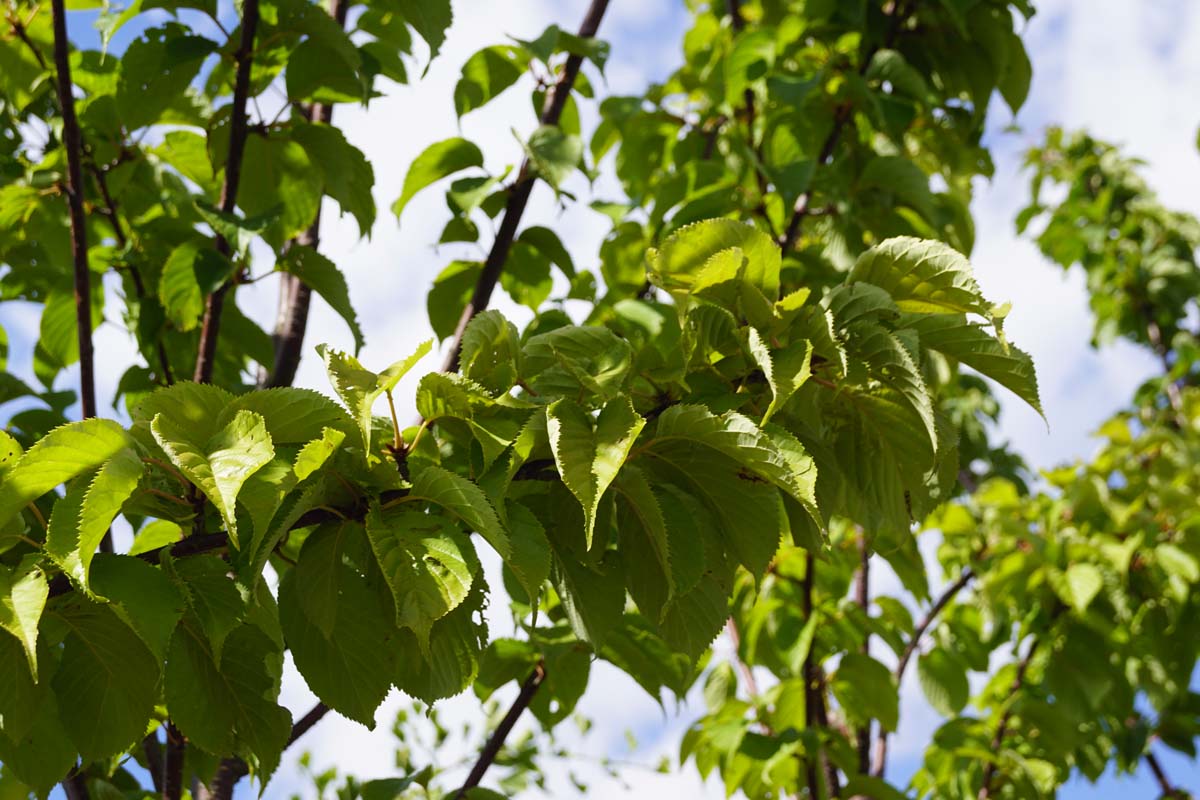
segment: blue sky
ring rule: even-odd
[[[1017,402],[1006,402],[1001,431],[1040,468],[1086,456],[1093,448],[1090,432],[1130,397],[1134,388],[1155,369],[1152,360],[1131,346],[1118,345],[1097,353],[1088,346],[1091,324],[1081,278],[1046,263],[1029,243],[1015,238],[1012,219],[1026,200],[1027,180],[1020,172],[1021,154],[1047,124],[1089,128],[1097,136],[1122,142],[1148,162],[1148,178],[1170,205],[1200,214],[1200,159],[1194,145],[1200,110],[1200,5],[1190,0],[1043,0],[1025,35],[1034,65],[1033,92],[1012,133],[1007,108],[997,104],[988,136],[998,167],[994,181],[979,183],[975,205],[978,241],[973,259],[987,296],[1014,302],[1007,329],[1012,340],[1035,355],[1050,428]],[[428,143],[460,133],[449,97],[461,65],[476,48],[500,41],[505,33],[528,39],[552,22],[573,30],[582,15],[585,0],[513,0],[485,3],[456,2],[456,21],[441,55],[418,85],[398,87],[372,105],[371,113],[339,108],[337,119],[376,167],[376,202],[385,210],[397,196],[407,165]],[[368,336],[363,362],[382,365],[406,354],[429,335],[423,290],[446,263],[461,254],[476,257],[468,246],[433,248],[446,214],[440,194],[430,190],[409,204],[402,228],[383,210],[370,241],[359,241],[353,220],[327,213],[323,248],[348,274],[353,299]],[[598,665],[580,710],[597,724],[585,741],[565,731],[563,742],[593,756],[614,755],[654,763],[661,754],[675,755],[682,729],[699,713],[696,701],[664,711],[616,669]],[[677,59],[685,19],[680,0],[613,0],[600,34],[612,42],[606,91],[633,94],[666,74]],[[400,701],[392,696],[378,715],[375,733],[340,718],[328,718],[302,741],[318,767],[334,765],[363,777],[385,777],[392,762],[391,717]],[[492,169],[518,161],[521,151],[510,129],[526,133],[535,126],[526,92],[514,88],[490,106],[461,120],[462,133],[480,143]],[[536,191],[524,222],[555,226],[581,267],[592,266],[609,222],[582,206],[560,210],[543,186]],[[629,770],[627,790],[583,763],[576,770],[591,779],[596,797],[724,797],[718,783],[702,784],[690,766],[669,777]],[[912,771],[937,720],[911,675],[901,691],[906,721],[894,746],[896,777]],[[97,334],[99,398],[103,407],[134,350],[124,332],[105,324]],[[1157,796],[1149,775],[1072,784],[1059,795],[1070,800]],[[0,321],[11,337],[14,369],[28,375],[28,360],[20,360],[38,323],[35,309],[3,303]],[[353,345],[340,319],[319,301],[314,308],[307,344]],[[268,327],[273,320],[275,284],[265,280],[238,293],[240,307]],[[295,768],[293,751],[266,793],[269,799],[312,791]],[[282,699],[298,716],[313,703],[302,681],[289,668]],[[1176,784],[1200,790],[1200,768],[1166,754],[1163,762]],[[297,383],[327,391],[325,376],[309,350]],[[469,694],[442,704],[446,719],[469,719],[479,711]],[[581,179],[573,188],[581,198],[616,199],[616,185],[602,178],[592,190]],[[551,796],[567,793],[565,769],[554,771]],[[81,38],[92,35],[86,18],[77,15],[71,30]],[[138,28],[130,25],[112,44],[118,52]],[[640,745],[631,755],[625,742],[625,729],[634,730]],[[492,633],[502,635],[511,625],[495,617]],[[397,397],[410,396],[416,377],[401,385]],[[495,563],[487,565],[491,585],[499,585]]]

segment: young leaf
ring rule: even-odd
[[[34,559],[27,559],[12,569],[0,565],[0,627],[12,634],[22,645],[33,680],[38,681],[38,669],[37,648],[39,623],[48,595],[48,584],[44,573]]]
[[[6,523],[30,502],[59,485],[102,464],[133,443],[128,433],[117,423],[107,419],[90,419],[57,428],[38,441],[4,474],[4,481],[0,485],[0,525]]]
[[[969,698],[970,690],[965,670],[951,655],[941,648],[936,648],[920,656],[917,664],[919,681],[926,697],[936,711],[946,717],[954,717],[962,710]]]
[[[67,575],[78,585],[87,590],[90,564],[98,546],[125,502],[135,491],[143,475],[143,463],[133,450],[126,449],[119,452],[98,470],[81,498],[64,499],[68,504],[60,514],[57,508],[52,515],[53,523],[47,533],[46,550]],[[72,519],[65,518],[66,508],[71,508]]]
[[[461,76],[454,89],[454,105],[458,117],[485,105],[517,81],[525,72],[529,64],[529,53],[523,48],[506,45],[496,45],[481,49],[473,54],[463,66]]]
[[[411,368],[432,349],[432,340],[428,340],[420,345],[412,355],[390,366],[378,375],[364,368],[356,358],[321,344],[316,349],[324,360],[329,377],[335,391],[355,420],[362,435],[365,453],[371,454],[372,409],[376,400],[386,391],[390,391]]]
[[[844,655],[831,681],[833,692],[842,710],[853,724],[861,726],[876,718],[884,730],[895,731],[898,721],[898,693],[894,678],[885,666],[869,656],[857,653],[849,653]]]
[[[583,152],[583,141],[577,136],[566,134],[557,125],[542,125],[531,134],[529,140],[523,144],[534,175],[543,179],[557,192],[564,181],[580,166]]]
[[[415,194],[441,178],[470,167],[483,167],[483,154],[476,145],[462,138],[455,137],[432,144],[413,160],[406,175],[401,195],[392,206],[393,213],[399,218],[404,208]]]
[[[557,466],[565,484],[579,501],[584,511],[586,548],[591,548],[596,513],[601,497],[615,478],[646,421],[634,410],[628,398],[615,399],[606,404],[595,419],[575,403],[566,398],[553,402],[546,410],[547,431]]]

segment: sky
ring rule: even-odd
[[[1153,360],[1130,345],[1090,348],[1091,320],[1081,276],[1045,262],[1031,242],[1016,237],[1012,219],[1028,198],[1028,177],[1020,168],[1024,149],[1037,142],[1046,124],[1088,129],[1099,138],[1117,141],[1148,162],[1146,176],[1167,205],[1200,214],[1200,157],[1195,150],[1200,101],[1200,4],[1189,0],[1043,0],[1024,34],[1034,67],[1033,91],[1015,123],[1005,105],[994,105],[988,140],[996,161],[996,177],[978,183],[974,207],[978,239],[972,259],[987,297],[1014,305],[1006,326],[1011,340],[1034,355],[1049,426],[1012,396],[1003,396],[1002,434],[1038,468],[1086,457],[1096,447],[1090,432],[1128,400],[1137,385],[1156,370]],[[322,250],[347,273],[351,296],[367,336],[362,362],[376,369],[408,354],[430,334],[425,309],[425,289],[449,260],[480,255],[469,244],[433,248],[447,215],[441,191],[428,190],[410,202],[400,227],[387,209],[398,194],[408,163],[431,142],[461,134],[479,143],[493,172],[518,162],[521,152],[513,130],[526,135],[536,124],[525,86],[511,89],[487,107],[456,121],[450,97],[462,63],[476,50],[511,35],[530,39],[552,22],[572,31],[584,14],[585,0],[456,1],[455,22],[428,74],[411,86],[393,86],[365,112],[339,108],[334,119],[374,165],[379,219],[369,240],[360,240],[353,220],[326,206]],[[579,711],[595,723],[585,738],[565,724],[560,743],[584,756],[569,767],[589,781],[596,798],[724,797],[718,782],[702,783],[690,764],[668,776],[632,767],[615,783],[586,760],[609,756],[652,765],[663,755],[676,756],[681,733],[703,710],[695,691],[683,704],[661,707],[615,668],[597,663]],[[678,59],[686,19],[681,0],[613,0],[599,34],[613,44],[602,94],[639,93],[648,82],[664,78]],[[300,750],[310,750],[315,771],[332,765],[362,778],[390,777],[393,760],[392,718],[404,700],[394,693],[378,712],[375,732],[331,714],[289,752],[265,796],[270,799],[314,793],[295,763]],[[616,183],[604,177],[591,187],[579,177],[568,187],[582,202],[561,209],[546,186],[537,186],[522,222],[548,225],[558,231],[581,268],[593,267],[609,220],[585,207],[589,199],[619,199]],[[902,689],[903,728],[893,739],[892,775],[910,775],[939,719],[924,700],[911,669]],[[321,300],[315,301],[297,384],[328,392],[328,383],[311,347],[323,342],[350,349],[353,341],[343,323]],[[135,349],[118,325],[104,324],[96,334],[98,389],[102,409]],[[1076,781],[1059,794],[1068,800],[1157,796],[1149,775],[1105,779],[1098,787]],[[29,375],[29,362],[21,357],[38,325],[35,307],[0,304],[0,324],[10,333],[13,371]],[[274,319],[275,282],[266,280],[239,291],[238,306],[269,329]],[[315,701],[289,664],[281,700],[299,717]],[[1200,790],[1200,768],[1166,754],[1164,763],[1175,784]],[[440,704],[449,721],[478,718],[479,704],[470,693]],[[551,796],[570,796],[566,764],[550,766]],[[398,388],[397,398],[410,397],[420,374],[438,367],[433,355]],[[493,636],[512,630],[498,601],[491,616]],[[883,564],[873,570],[880,592],[893,580]],[[499,586],[497,563],[487,563],[489,585]],[[444,753],[443,764],[471,754],[462,749]],[[729,644],[718,640],[717,658],[729,657]],[[502,300],[497,306],[519,318],[521,312]],[[585,130],[596,116],[584,105]],[[625,731],[633,731],[638,745],[630,749]]]

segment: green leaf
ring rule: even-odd
[[[362,152],[347,141],[342,131],[330,125],[302,124],[293,121],[292,137],[306,149],[310,159],[322,175],[325,193],[337,201],[343,213],[349,213],[355,218],[361,236],[369,236],[376,217],[376,208],[372,195],[375,180],[373,168]]]
[[[323,345],[318,345],[317,350],[324,360],[329,377],[334,389],[356,422],[362,435],[365,453],[371,454],[372,409],[377,399],[386,391],[390,391],[413,366],[432,349],[432,340],[427,340],[420,345],[412,355],[391,365],[378,375],[364,368],[356,358]]]
[[[363,347],[364,339],[356,314],[351,304],[345,277],[332,261],[307,245],[292,245],[282,259],[277,260],[277,268],[294,276],[319,295],[346,321],[354,338],[356,354]]]
[[[773,353],[757,330],[751,326],[748,330],[748,341],[751,354],[766,378],[772,392],[772,397],[769,405],[763,414],[761,422],[765,425],[771,418],[811,376],[812,343],[806,340],[796,341]]]
[[[485,105],[516,82],[525,72],[529,65],[529,53],[523,48],[506,45],[494,45],[480,50],[473,54],[463,66],[461,76],[454,89],[454,99],[455,109],[458,117]]]
[[[543,397],[579,397],[582,391],[595,397],[596,402],[602,403],[614,399],[621,393],[632,366],[632,350],[630,344],[607,328],[566,326],[528,338],[522,356],[524,375],[531,388]]]
[[[312,160],[304,147],[297,142],[273,132],[271,136],[249,135],[246,140],[243,161],[243,171],[238,193],[238,205],[248,217],[278,214],[263,234],[263,238],[278,250],[286,240],[305,230],[310,226],[318,211],[325,186],[321,170]]]
[[[397,670],[394,683],[400,690],[427,703],[458,694],[471,685],[477,675],[480,655],[487,641],[487,628],[482,616],[484,593],[481,585],[476,585],[463,603],[432,625],[427,653],[419,646],[414,634],[404,630],[397,647]]]
[[[67,733],[84,760],[101,760],[122,752],[142,739],[158,698],[159,661],[137,634],[108,607],[79,599],[74,603],[57,609],[55,615],[70,632],[65,641],[61,662],[52,682],[63,709],[70,709],[72,723]]]
[[[384,510],[374,503],[367,518],[366,529],[372,547],[395,602],[396,625],[410,629],[416,634],[422,650],[428,652],[432,625],[453,610],[466,599],[480,565],[469,540],[451,521],[434,515],[402,510]]]
[[[926,221],[932,223],[937,219],[937,209],[927,176],[915,162],[904,156],[877,156],[868,162],[859,177],[859,191],[878,198],[880,190],[890,193],[898,204],[904,205],[915,211]],[[897,240],[888,240],[872,250],[888,247],[888,243]]]
[[[965,670],[961,664],[942,648],[935,648],[919,657],[917,665],[919,679],[923,692],[933,708],[945,717],[954,717],[963,709],[970,695],[970,689]]]
[[[0,489],[0,525],[6,523],[30,502],[59,485],[102,464],[133,443],[131,437],[115,422],[103,419],[90,419],[60,427],[50,432],[29,449],[5,474]]]
[[[445,39],[446,32],[453,20],[452,8],[450,0],[397,0],[399,9],[404,19],[429,45],[431,62],[438,53]]]
[[[239,410],[251,411],[262,417],[274,445],[305,444],[324,436],[327,428],[347,434],[354,434],[356,427],[345,411],[331,398],[312,390],[293,387],[281,387],[250,392],[231,400],[222,415],[229,418]]]
[[[564,398],[549,405],[546,410],[547,431],[558,469],[566,485],[579,501],[584,511],[586,548],[591,549],[596,513],[601,497],[615,478],[646,421],[635,412],[629,399],[625,397],[608,402],[595,418],[574,402]]]
[[[551,569],[551,551],[543,526],[534,514],[525,506],[511,499],[507,505],[507,519],[512,545],[512,555],[505,561],[532,603],[536,603],[543,583],[549,578]]]
[[[1037,377],[1031,357],[1024,351],[990,336],[981,325],[967,322],[966,318],[960,315],[931,314],[905,317],[904,325],[917,333],[923,347],[940,352],[955,359],[1008,388],[1044,417],[1038,390]]]
[[[843,657],[831,682],[833,692],[843,712],[854,725],[862,727],[873,719],[878,720],[884,730],[895,731],[898,721],[898,693],[894,678],[885,666],[869,656],[857,653],[847,653]]]
[[[411,198],[421,190],[440,179],[469,167],[482,167],[483,163],[482,151],[473,143],[458,136],[432,144],[413,160],[406,175],[401,195],[391,207],[398,220]]]
[[[661,507],[647,478],[637,467],[630,465],[622,470],[613,488],[616,502],[616,522],[628,589],[638,607],[649,619],[657,621],[665,604],[675,594],[669,538]]]
[[[248,477],[273,459],[275,452],[262,417],[252,411],[239,410],[225,427],[206,440],[193,439],[191,431],[179,427],[168,417],[161,414],[155,417],[151,425],[154,437],[177,468],[203,492],[221,514],[233,543],[238,545],[236,505],[237,496]]]
[[[163,562],[163,568],[184,596],[190,611],[187,624],[204,635],[206,642],[206,648],[211,651],[214,665],[219,664],[222,657],[224,644],[230,632],[240,624],[245,616],[247,598],[229,575],[229,566],[218,556],[200,555],[177,560],[169,559]]]
[[[132,628],[160,661],[165,659],[171,637],[186,605],[183,595],[163,572],[145,561],[134,557],[101,553],[97,555],[92,563],[90,581],[95,594],[110,601],[110,606],[122,620]]]
[[[189,331],[195,328],[204,309],[205,297],[228,278],[233,269],[232,263],[204,242],[188,241],[173,249],[164,264],[158,287],[158,298],[169,321],[181,331]]]
[[[710,260],[718,252],[732,248],[740,248],[746,260],[744,279],[758,290],[773,303],[779,294],[780,251],[774,240],[767,234],[748,224],[728,219],[712,219],[680,227],[656,249],[651,249],[647,254],[650,278],[654,284],[673,294],[687,294]]]
[[[459,358],[459,373],[496,393],[507,393],[520,379],[521,366],[521,346],[519,333],[515,325],[509,321],[499,311],[489,310],[477,314],[468,324],[463,335]]]
[[[362,537],[362,526],[339,525],[323,527],[305,542],[297,567],[285,574],[279,589],[280,621],[295,664],[311,690],[330,707],[374,730],[374,713],[389,691],[395,669],[398,633],[390,614],[365,579],[344,562],[341,553],[348,533]]]
[[[218,664],[204,636],[186,616],[172,638],[164,679],[165,696],[172,720],[194,745],[212,754],[223,756],[237,754],[246,760],[264,784],[276,767],[291,730],[292,719],[288,711],[277,704],[283,655],[264,632],[254,625],[242,624],[230,632]]]
[[[143,475],[143,465],[137,454],[130,448],[119,452],[98,470],[80,499],[72,498],[64,509],[71,508],[72,519],[64,518],[56,509],[52,516],[54,520],[47,533],[46,550],[67,575],[78,585],[87,590],[89,583],[89,568],[97,548],[127,499],[134,493]]]
[[[1088,563],[1076,563],[1071,565],[1066,569],[1063,581],[1052,581],[1052,584],[1062,599],[1080,614],[1084,613],[1103,587],[1104,583],[1103,575],[1097,567]]]
[[[49,695],[49,680],[38,680],[32,670],[22,640],[0,633],[0,672],[6,679],[0,682],[0,718],[3,722],[3,727],[0,731],[0,744],[6,738],[20,740],[28,735],[41,714],[45,714],[45,705]]]
[[[38,681],[38,669],[37,648],[39,624],[48,595],[48,585],[45,574],[36,563],[36,559],[28,559],[11,569],[0,564],[0,627],[12,634],[22,645],[33,680]]]
[[[557,192],[564,181],[581,165],[584,145],[580,137],[564,133],[557,125],[542,125],[535,130],[524,144],[525,151],[532,169],[532,174],[543,179]]]
[[[886,291],[902,311],[925,314],[950,313],[975,313],[990,318],[995,308],[982,295],[968,260],[959,252],[940,242],[909,237],[896,237],[884,241],[861,255],[848,276],[847,282],[867,282]]]
[[[77,763],[78,755],[60,719],[60,710],[52,693],[48,693],[29,729],[21,736],[12,738],[0,731],[0,761],[22,782],[43,796],[47,796],[55,785],[62,781],[64,775]],[[20,798],[24,800],[28,795],[21,793]]]
[[[425,465],[414,471],[410,499],[423,499],[441,507],[471,530],[480,533],[503,559],[509,559],[512,555],[512,545],[491,504],[482,490],[474,483],[450,471],[434,465]]]
[[[427,311],[431,326],[438,338],[444,340],[455,333],[464,309],[473,291],[483,267],[482,262],[456,260],[447,265],[437,277],[427,296]]]

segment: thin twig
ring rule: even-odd
[[[740,657],[740,648],[741,638],[735,619],[731,616],[727,619],[725,628],[733,647],[733,659],[741,675],[749,697],[753,700],[759,696],[759,689],[754,675],[750,667]]]
[[[813,647],[810,646],[803,665],[803,674],[806,690],[806,727],[810,729],[814,727],[828,729],[828,719],[825,701],[824,678],[814,656]],[[816,557],[809,551],[806,555],[806,568],[803,586],[803,605],[806,623],[811,618],[815,608],[814,599],[815,587]],[[840,797],[840,783],[837,769],[822,748],[814,755],[823,769],[829,797]],[[816,789],[815,770],[810,756],[809,761],[809,772],[810,790]],[[821,797],[818,791],[812,797]]]
[[[457,372],[462,339],[467,325],[477,314],[486,309],[505,264],[534,184],[534,178],[529,160],[524,159],[516,180],[509,192],[503,218],[471,297],[461,313],[442,372]],[[583,56],[573,52],[567,59],[555,87],[547,93],[540,118],[541,125],[557,125],[583,61]],[[581,39],[594,37],[608,5],[608,0],[593,0],[577,34]]]
[[[223,213],[232,214],[235,208],[247,135],[246,105],[248,101],[254,39],[259,17],[259,0],[246,0],[242,5],[243,13],[239,46],[235,56],[237,66],[231,110],[228,153],[219,207]],[[193,380],[199,383],[211,382],[216,354],[216,348],[225,295],[231,284],[225,283],[219,287],[207,298]],[[218,233],[215,238],[215,249],[225,257],[231,257],[231,246],[224,236]]]
[[[870,562],[870,552],[866,533],[860,529],[858,538],[859,566],[855,581],[855,600],[865,617],[869,618],[870,596],[869,572]],[[855,731],[859,770],[860,774],[867,774],[870,763],[871,723],[869,719],[864,725]],[[870,656],[870,634],[867,626],[860,650],[862,654]],[[880,726],[881,735],[884,729]]]
[[[470,790],[478,786],[487,770],[499,755],[507,737],[523,712],[528,706],[545,678],[544,662],[539,661],[522,685],[517,697],[508,711],[486,743],[464,783],[455,796],[455,800],[464,800]]]
[[[1032,642],[1026,654],[1018,664],[1012,685],[991,744],[992,759],[988,760],[984,767],[981,785],[977,800],[986,800],[992,796],[992,791],[997,765],[1008,729],[1013,711],[1012,707],[1014,698],[1023,688],[1027,671],[1043,640],[1043,637],[1036,637]]]
[[[794,202],[793,211],[780,244],[784,254],[788,254],[793,250],[798,239],[803,221],[811,213],[812,188],[801,193]],[[840,139],[843,129],[852,116],[852,107],[844,104],[835,112],[830,131],[824,142],[816,163],[817,168],[829,161]],[[884,49],[892,47],[907,13],[902,7],[903,3],[898,1],[893,7],[890,15],[891,23],[882,45]],[[873,59],[881,47],[877,45],[865,52],[858,70],[860,76],[865,75]]]
[[[916,626],[910,639],[899,659],[894,671],[896,686],[900,685],[906,669],[922,638],[927,630],[953,598],[975,578],[975,572],[968,567],[962,573],[959,578],[949,585],[937,599],[926,614]],[[888,733],[881,728],[875,746],[871,775],[882,778],[885,772],[888,748]]]
[[[1143,757],[1150,768],[1161,790],[1162,798],[1170,798],[1175,797],[1179,794],[1178,790],[1174,787],[1158,759],[1154,753],[1148,750]]]

